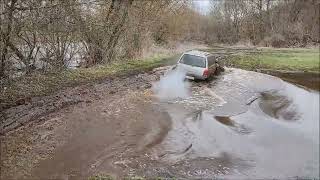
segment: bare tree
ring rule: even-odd
[[[247,0],[241,1],[227,0],[223,0],[214,3],[214,7],[212,9],[210,20],[214,30],[211,33],[216,36],[219,42],[227,42],[231,43],[249,40],[254,44],[262,43],[262,45],[287,46],[303,46],[308,42],[318,42],[319,40],[319,33],[319,2],[314,0],[307,0],[303,1],[295,0],[282,1],[260,0]],[[221,32],[225,32],[222,35]]]
[[[6,59],[8,52],[8,48],[10,44],[11,36],[13,25],[13,18],[16,2],[17,4],[17,0],[13,0],[9,1],[3,1],[5,2],[1,3],[1,7],[0,7],[2,11],[1,16],[0,32],[1,42],[1,61],[0,74],[0,78],[4,78],[5,74],[5,67]]]

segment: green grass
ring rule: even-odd
[[[261,51],[252,53],[238,53],[228,57],[228,63],[235,67],[251,70],[260,69],[267,69],[276,70],[291,71],[318,72],[320,71],[319,60],[319,49],[276,49],[269,48],[265,49],[261,49]]]
[[[107,65],[88,68],[81,68],[73,70],[65,70],[57,72],[43,73],[38,72],[30,75],[15,79],[6,84],[3,90],[0,95],[0,106],[9,106],[14,105],[16,101],[27,98],[37,96],[41,96],[51,94],[63,88],[76,86],[82,84],[90,83],[98,81],[108,77],[126,75],[126,74],[137,73],[148,71],[167,63],[172,57],[167,56],[163,55],[159,55],[146,59],[140,59],[125,61],[114,63]]]
[[[97,175],[89,177],[88,180],[114,180],[115,178],[110,175],[100,174],[102,175]]]
[[[143,180],[147,179],[160,180],[164,180],[171,179],[169,180],[174,180],[177,178],[164,178],[162,177],[146,178],[139,176],[130,176],[122,178],[125,180]],[[98,174],[100,175],[95,175],[88,178],[88,180],[112,180],[117,179],[112,176],[107,174],[108,175],[102,174]]]

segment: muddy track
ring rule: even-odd
[[[11,109],[11,115],[19,111],[24,113],[15,115],[16,121],[20,121],[19,117],[29,118],[28,123],[7,133],[1,137],[1,179],[86,179],[90,176],[98,174],[107,174],[119,179],[136,176],[150,178],[156,177],[194,179],[228,178],[233,179],[265,178],[318,177],[319,158],[319,120],[319,93],[305,90],[269,75],[237,69],[228,69],[219,76],[208,82],[181,82],[189,84],[190,95],[185,98],[176,98],[164,101],[150,90],[151,86],[167,68],[159,68],[153,72],[106,80],[98,84],[80,86],[73,89],[63,90],[54,95],[36,99],[28,105],[22,105]],[[28,115],[36,112],[41,115],[33,119]],[[35,104],[42,99],[43,103]],[[51,108],[55,110],[46,111]]]
[[[156,81],[164,71],[160,67],[160,71],[156,70],[151,72],[104,80],[97,84],[84,85],[59,91],[54,95],[32,98],[28,103],[5,110],[5,118],[1,127],[4,134],[1,138],[1,150],[0,179],[19,179],[23,178],[40,179],[49,178],[63,179],[63,175],[73,179],[81,179],[89,176],[102,169],[107,169],[119,175],[129,175],[129,168],[124,169],[122,159],[135,158],[148,149],[159,144],[170,130],[170,117],[152,104],[147,91],[151,86],[151,82]],[[115,164],[110,166],[111,162]]]
[[[138,74],[130,73],[125,76],[110,78],[102,81],[97,84],[93,84],[81,85],[76,87],[70,88],[65,89],[48,96],[36,97],[29,98],[19,105],[3,110],[0,117],[0,136],[10,131],[18,128],[32,121],[41,121],[41,118],[49,114],[57,111],[61,109],[80,103],[90,103],[93,101],[98,100],[101,96],[105,96],[107,94],[112,94],[120,92],[129,89],[138,89],[143,90],[151,87],[151,81],[152,81],[159,77],[159,74],[151,72],[147,73]]]

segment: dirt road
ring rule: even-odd
[[[96,174],[108,174],[118,178],[137,176],[151,178],[159,177],[202,178],[274,178],[319,177],[319,92],[301,88],[268,75],[236,69],[229,69],[224,73],[210,82],[191,82],[190,96],[184,99],[175,99],[161,101],[153,96],[150,88],[152,83],[158,80],[162,71],[153,72],[129,77],[107,80],[96,85],[80,87],[66,90],[46,99],[35,99],[29,104],[6,111],[13,123],[37,113],[32,122],[1,137],[1,179],[20,179],[24,178],[41,179],[55,178],[60,179],[83,179]],[[47,107],[49,113],[43,113]],[[36,105],[40,101],[44,103]]]

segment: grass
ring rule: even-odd
[[[174,180],[177,178],[164,178],[160,177],[150,178],[146,178],[139,176],[130,176],[122,178],[125,180],[143,180],[148,179],[161,180],[170,179]],[[100,175],[95,175],[88,178],[88,180],[112,180],[117,179],[112,176],[107,174],[98,174]]]
[[[43,73],[34,73],[30,75],[15,79],[8,83],[4,88],[0,95],[0,107],[6,107],[14,105],[18,100],[38,96],[42,96],[46,95],[51,94],[63,88],[76,86],[82,84],[90,83],[98,81],[108,77],[116,76],[120,76],[128,74],[137,73],[148,71],[153,69],[153,68],[161,66],[171,59],[171,57],[164,55],[157,55],[150,58],[144,59],[140,59],[125,61],[120,62],[102,66],[98,66],[89,68],[81,68],[73,70],[65,70],[57,72]]]
[[[110,175],[106,175],[102,174],[101,175],[97,175],[89,177],[88,180],[114,180],[115,178]]]
[[[98,81],[108,77],[117,76],[148,71],[156,67],[168,64],[172,64],[172,60],[177,59],[177,55],[172,57],[162,55],[158,55],[147,59],[124,61],[103,66],[99,66],[88,68],[81,68],[74,70],[66,70],[57,72],[43,73],[34,73],[31,75],[15,79],[7,84],[0,94],[0,107],[6,107],[14,105],[18,100],[36,96],[42,96],[54,93],[55,92],[66,87],[71,87],[79,85]],[[227,60],[227,64],[236,67],[249,70],[264,69],[292,71],[314,72],[319,73],[319,49],[302,49],[298,48],[292,49],[283,48],[285,49],[263,48],[263,49],[250,52],[243,52],[239,49],[237,53],[228,56]],[[229,52],[234,51],[231,49],[227,49]]]
[[[248,53],[237,53],[228,57],[227,63],[232,65],[232,66],[240,68],[249,70],[264,69],[278,70],[285,71],[293,71],[314,72],[319,73],[320,69],[319,60],[319,49],[281,49],[265,48],[258,52]]]

